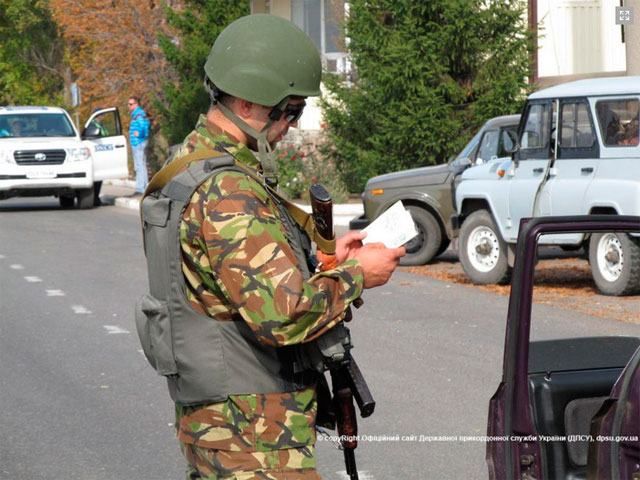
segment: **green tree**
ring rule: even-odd
[[[48,1],[44,0],[0,0],[0,104],[42,104],[61,103],[64,86],[63,76],[64,68],[63,64],[64,50],[57,26],[52,18]]]
[[[518,112],[526,93],[529,70],[529,36],[523,14],[526,3],[521,0],[434,0],[418,2],[410,0],[352,0],[345,29],[354,72],[351,81],[329,75],[326,82],[330,94],[322,101],[332,146],[330,154],[336,159],[351,192],[360,192],[368,178],[381,173],[443,162],[469,139],[472,132],[487,119],[497,115]]]
[[[204,71],[203,67],[210,49],[219,33],[232,21],[250,13],[248,1],[209,0],[187,0],[179,11],[167,8],[167,22],[177,33],[175,37],[159,36],[159,42],[167,60],[175,72],[175,78],[164,85],[163,93],[158,103],[159,110],[163,118],[161,128],[171,143],[181,142],[194,127],[198,114],[205,112],[209,106],[209,98],[203,86]]]

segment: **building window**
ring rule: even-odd
[[[291,16],[293,23],[303,30],[313,41],[322,55],[323,61],[327,70],[340,73],[346,73],[350,71],[350,67],[344,45],[344,37],[342,31],[342,24],[345,14],[345,2],[341,0],[291,0]]]

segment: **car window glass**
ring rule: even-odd
[[[498,153],[498,157],[508,157],[515,146],[515,140],[517,137],[517,126],[510,126],[502,129],[501,137]]]
[[[14,138],[31,137],[74,137],[75,133],[71,124],[66,115],[58,113],[49,113],[43,114],[40,113],[36,114],[14,114],[4,116],[3,121],[0,125],[0,137],[10,137]]]
[[[499,135],[499,131],[495,130],[485,132],[480,145],[476,159],[476,163],[479,164],[485,163],[489,161],[497,155]]]
[[[618,99],[614,100],[604,100],[596,102],[596,109],[599,127],[603,140],[604,146],[627,147],[639,146],[639,137],[638,133],[640,102],[636,99]]]
[[[595,141],[595,132],[591,123],[588,111],[588,105],[583,102],[577,102],[573,103],[566,103],[561,106],[561,126],[559,143],[562,148],[580,148],[591,147]]]
[[[551,107],[550,104],[535,104],[530,107],[520,143],[523,150],[532,149],[540,149],[548,147],[550,135],[550,128],[549,124],[550,118],[549,112]]]
[[[89,127],[96,127],[99,133],[99,137],[107,137],[111,136],[118,135],[117,128],[117,117],[115,111],[110,111],[104,113],[97,116],[90,122]]]

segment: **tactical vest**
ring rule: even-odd
[[[195,190],[210,177],[226,170],[245,171],[234,165],[233,156],[224,156],[190,163],[187,169],[177,175],[160,190],[144,198],[141,207],[144,243],[147,260],[150,293],[141,297],[136,306],[136,325],[145,356],[157,372],[167,378],[170,395],[175,402],[185,405],[222,402],[231,394],[244,394],[286,392],[297,390],[316,383],[317,374],[307,352],[308,346],[272,347],[260,343],[245,321],[238,315],[231,321],[222,321],[196,312],[190,305],[186,297],[186,286],[183,275],[179,233],[183,212]],[[289,241],[298,259],[298,267],[307,279],[310,275],[310,241],[305,232],[298,227],[276,196],[271,195],[279,209]]]

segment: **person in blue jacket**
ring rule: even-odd
[[[131,115],[131,121],[129,131],[131,147],[133,155],[136,177],[135,194],[143,194],[149,181],[146,159],[146,150],[148,143],[150,127],[150,122],[145,112],[140,105],[140,98],[132,95],[128,100],[128,108]]]

